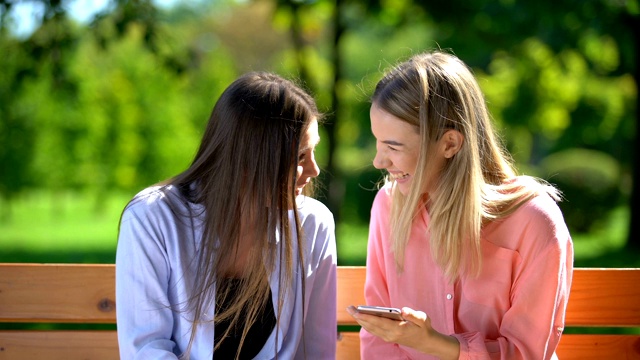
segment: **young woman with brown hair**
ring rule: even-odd
[[[203,359],[334,359],[336,344],[336,254],[333,215],[320,202],[304,195],[311,190],[309,182],[320,173],[313,153],[319,141],[318,126],[320,115],[312,98],[292,82],[270,73],[255,72],[244,75],[231,84],[216,102],[197,153],[189,168],[174,178],[140,192],[126,207],[121,218],[116,264],[117,325],[120,350],[122,359],[163,359],[180,358]]]

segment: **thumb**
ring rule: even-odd
[[[402,310],[402,315],[405,320],[413,323],[422,327],[425,322],[428,321],[428,317],[425,312],[414,310],[412,309],[407,307],[403,307]]]

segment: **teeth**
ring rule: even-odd
[[[410,175],[405,173],[403,174],[389,174],[391,175],[393,179],[398,180],[403,179],[409,176]]]

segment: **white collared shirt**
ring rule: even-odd
[[[164,193],[157,187],[148,188],[137,195],[123,213],[119,235],[116,260],[116,304],[118,337],[121,359],[178,359],[187,348],[191,334],[191,313],[184,311],[193,280],[191,276],[197,261],[197,251],[202,233],[201,216],[191,219],[177,214],[192,212],[201,213],[202,208],[185,202],[175,187],[169,186]],[[294,283],[284,301],[279,328],[275,328],[256,359],[273,359],[277,351],[278,359],[303,359],[306,353],[306,359],[335,359],[337,335],[336,306],[336,263],[335,227],[333,215],[324,205],[315,199],[299,196],[297,200],[297,209],[305,238],[306,274],[304,299],[301,278],[294,276]],[[214,325],[212,321],[199,325],[190,355],[191,360],[213,359]],[[277,259],[275,272],[269,275],[273,304],[278,304],[279,284],[277,270],[280,264]],[[212,320],[215,307],[214,302],[204,311],[208,320]],[[293,223],[293,209],[288,214]]]

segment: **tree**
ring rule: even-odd
[[[630,195],[622,180],[632,172],[634,162],[628,149],[635,143],[633,130],[638,118],[633,116],[633,102],[637,97],[637,80],[629,75],[635,73],[637,48],[629,21],[624,21],[634,11],[630,4],[604,1],[498,2],[485,0],[442,2],[409,1],[392,3],[375,1],[345,1],[346,34],[350,37],[357,33],[369,48],[384,49],[383,40],[407,48],[409,54],[436,47],[451,50],[474,68],[486,92],[492,112],[504,134],[507,144],[522,165],[530,172],[544,177],[548,175],[543,166],[548,155],[578,148],[594,151],[613,160],[618,166],[605,168],[620,169],[614,174],[603,174],[603,166],[588,175],[597,179],[613,177],[616,195],[603,198],[603,208],[607,211],[618,205],[618,193],[626,201]],[[380,57],[360,47],[357,59],[359,66],[371,56]],[[577,197],[563,204],[568,212],[576,212]],[[611,183],[599,180],[594,186],[601,188],[600,193],[605,194]],[[423,36],[422,45],[413,45],[412,38],[420,30]],[[593,223],[595,213],[591,213],[588,223]],[[377,40],[365,34],[375,32]],[[398,33],[405,35],[404,39],[395,38]],[[582,158],[583,164],[591,160]]]

